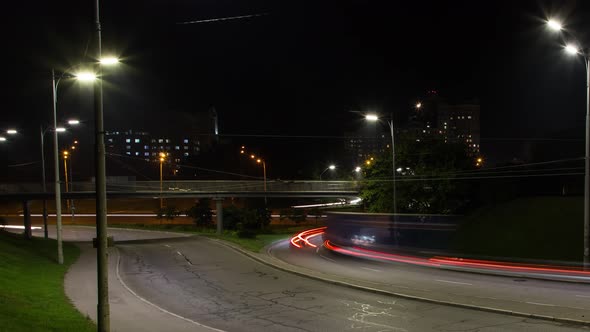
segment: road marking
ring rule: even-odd
[[[181,252],[177,251],[177,254],[181,256],[183,256]]]
[[[360,267],[363,269],[364,269],[375,272],[381,272],[381,270],[364,267]]]
[[[555,307],[555,305],[542,303],[530,302],[526,302],[524,303],[530,304],[544,306],[550,306]]]
[[[576,297],[585,298],[590,298],[590,296],[582,295],[575,295]]]
[[[332,259],[324,256],[320,254],[319,256],[329,261],[334,262],[336,261]]]
[[[163,246],[170,248],[171,246],[166,244]]]
[[[556,305],[552,304],[543,303],[533,302],[525,302],[525,303],[538,305],[542,305],[548,307],[556,307]]]
[[[435,280],[435,281],[448,283],[454,284],[471,285],[473,284],[461,282],[450,281],[444,280],[437,280],[439,279]]]

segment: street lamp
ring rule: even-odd
[[[160,166],[159,171],[160,169],[160,209],[164,208],[163,207],[163,199],[162,195],[163,191],[163,164],[165,160],[166,156],[166,153],[162,152],[160,152],[159,156]]]
[[[258,163],[263,165],[263,176],[264,182],[265,200],[265,205],[267,200],[266,196],[267,186],[266,169],[266,164],[264,160],[259,158],[255,161]]]
[[[395,220],[396,206],[396,181],[395,176],[396,178],[395,157],[395,146],[394,131],[393,116],[387,123],[390,129],[391,140],[392,162],[392,174],[393,206],[393,210],[394,218]],[[375,122],[380,120],[378,116],[374,114],[367,114],[365,117],[366,120]],[[415,106],[418,108],[422,106],[420,103]]]
[[[580,43],[569,43],[565,45],[565,51],[570,54],[576,56],[580,56],[584,59],[586,74],[586,102],[585,141],[585,166],[584,189],[584,241],[583,266],[585,270],[590,269],[590,53],[588,49],[579,47]],[[563,26],[559,21],[552,19],[547,21],[548,27],[556,31],[564,31]],[[577,38],[571,38],[575,40]]]
[[[320,182],[322,179],[322,175],[328,170],[335,170],[336,166],[334,165],[329,165],[320,175]]]
[[[57,236],[58,252],[58,263],[63,264],[62,230],[61,201],[60,183],[59,164],[58,136],[58,132],[63,132],[66,128],[57,128],[57,92],[60,81],[69,70],[74,69],[71,67],[62,73],[56,81],[55,69],[52,69],[52,84],[53,106],[53,128],[55,128],[54,133],[54,155],[55,177],[55,193],[56,215]],[[74,75],[75,78],[82,81],[91,81],[97,77],[91,73],[86,72],[82,73],[78,73]]]

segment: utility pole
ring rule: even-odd
[[[95,72],[97,79],[94,86],[95,137],[95,167],[96,173],[95,177],[96,191],[96,205],[97,259],[97,295],[98,299],[97,310],[97,326],[99,332],[110,332],[110,315],[108,289],[108,266],[107,231],[107,211],[106,188],[106,175],[104,134],[103,109],[103,98],[101,68],[100,62],[96,62],[95,67]],[[99,0],[95,0],[94,15],[95,13],[95,34],[94,39],[96,43],[94,58],[98,60],[102,59],[101,28],[99,10]]]

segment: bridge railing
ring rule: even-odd
[[[162,181],[162,192],[265,192],[264,181],[241,181],[220,180],[216,181]],[[358,192],[360,185],[359,181],[286,181],[275,180],[266,182],[266,192]],[[125,182],[107,182],[107,191],[116,192],[160,192],[160,181],[127,181]],[[0,193],[23,193],[42,192],[42,188],[41,184],[33,183],[19,183],[15,184],[0,184]],[[91,192],[95,190],[95,186],[94,182],[74,182],[69,184],[68,191],[62,182],[60,190],[63,192]],[[53,192],[54,188],[53,184],[47,184],[47,192]]]

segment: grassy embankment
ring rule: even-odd
[[[548,260],[581,261],[583,249],[583,202],[581,197],[533,197],[517,199],[491,207],[482,208],[465,218],[463,225],[458,232],[454,242],[454,249],[462,253],[500,257],[524,258]]]
[[[95,331],[96,327],[93,322],[77,311],[65,295],[63,283],[66,271],[79,255],[79,249],[75,246],[64,243],[64,253],[65,261],[63,265],[57,265],[56,260],[56,241],[37,238],[26,240],[21,236],[8,234],[0,230],[0,331],[16,332],[21,331],[70,331],[74,332]]]

